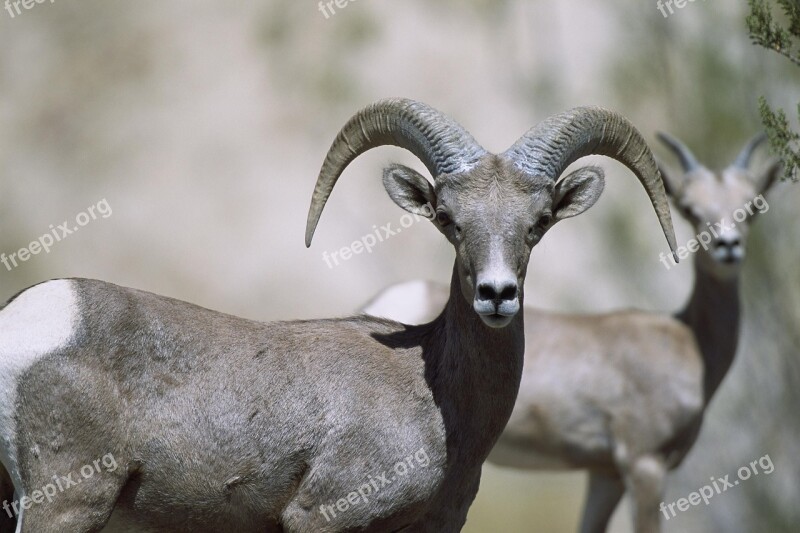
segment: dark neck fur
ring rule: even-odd
[[[699,345],[704,360],[705,372],[705,402],[710,400],[731,366],[737,347],[740,322],[739,278],[738,274],[727,279],[722,279],[711,272],[703,265],[703,259],[697,255],[694,262],[695,278],[693,293],[687,305],[676,317],[691,328]]]
[[[512,411],[520,383],[524,353],[524,335],[522,310],[506,328],[494,329],[486,326],[462,294],[457,268],[454,267],[448,303],[439,317],[429,324],[418,326],[407,326],[405,330],[390,335],[381,341],[396,347],[421,347],[425,366],[425,377],[434,395],[434,399],[442,412],[447,433],[449,458],[454,461],[482,462],[501,433]]]
[[[463,431],[476,432],[481,435],[492,435],[491,442],[475,451],[485,457],[502,431],[511,413],[517,394],[521,377],[525,343],[522,310],[517,314],[509,325],[500,329],[491,328],[483,323],[471,305],[463,296],[456,265],[454,266],[448,303],[440,316],[431,324],[427,342],[438,348],[429,352],[441,355],[437,361],[429,360],[428,377],[437,383],[442,398],[435,398],[440,406],[445,399],[453,421],[458,420]]]

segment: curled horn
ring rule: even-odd
[[[656,135],[658,139],[674,153],[678,158],[681,164],[683,171],[687,173],[694,171],[702,167],[690,149],[677,139],[669,134],[662,132],[658,132]]]
[[[410,151],[423,162],[435,180],[440,176],[468,171],[476,165],[486,152],[463,127],[442,113],[422,103],[406,99],[387,99],[376,102],[356,113],[343,127],[329,149],[316,183],[308,215],[305,239],[306,247],[310,244],[324,207],[338,179],[349,164],[360,155],[373,148],[386,145],[394,145]]]
[[[751,139],[744,147],[733,163],[733,167],[746,171],[750,165],[750,161],[755,150],[760,145],[767,139],[767,135],[762,132]]]
[[[642,136],[630,122],[620,114],[597,107],[580,107],[553,116],[534,127],[503,154],[526,174],[544,176],[557,180],[566,167],[579,158],[589,155],[602,155],[610,157],[624,164],[634,172],[649,196],[674,257],[677,263],[676,241],[665,190],[657,165],[651,152]]]

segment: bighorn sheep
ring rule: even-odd
[[[597,315],[564,315],[526,308],[524,317],[527,342],[523,375],[518,399],[508,425],[487,460],[497,465],[529,469],[589,469],[590,475],[589,492],[580,530],[585,533],[604,531],[613,512],[626,489],[632,499],[636,532],[659,532],[665,472],[678,465],[696,440],[706,407],[733,361],[739,329],[738,280],[750,219],[730,225],[740,209],[756,214],[766,206],[761,195],[774,181],[780,165],[776,162],[757,175],[748,170],[754,149],[765,139],[762,134],[748,143],[731,166],[718,175],[701,166],[686,147],[668,135],[658,137],[680,158],[684,173],[680,178],[662,170],[667,189],[682,215],[709,238],[695,258],[695,286],[687,306],[674,317],[635,310]],[[445,301],[444,286],[418,281],[389,287],[366,305],[363,311],[374,316],[401,317],[411,324],[427,322],[440,313]]]
[[[522,289],[531,249],[554,222],[581,213],[596,200],[603,171],[587,166],[556,182],[567,165],[588,154],[606,154],[630,166],[647,191],[672,250],[676,249],[667,200],[654,158],[636,129],[620,115],[598,108],[577,108],[546,119],[500,156],[486,152],[460,125],[425,104],[393,98],[366,107],[347,122],[329,149],[313,193],[305,239],[309,246],[326,201],[342,172],[360,153],[391,144],[412,151],[432,173],[433,185],[413,169],[394,164],[384,172],[384,183],[393,201],[412,213],[423,213],[428,203],[437,207],[433,223],[457,251],[449,299],[442,315],[429,325],[417,327],[364,316],[340,319],[258,323],[210,311],[183,302],[98,281],[58,279],[28,288],[10,301],[0,315],[0,456],[24,504],[18,532],[86,532],[108,527],[137,527],[153,531],[458,531],[478,488],[481,466],[512,412],[522,369],[523,349]],[[42,487],[111,453],[120,468],[98,474],[42,503]],[[402,477],[387,474],[412,453],[423,454],[427,464]]]

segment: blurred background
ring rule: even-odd
[[[0,300],[34,283],[53,277],[91,277],[187,300],[209,308],[261,320],[348,315],[388,284],[420,278],[448,283],[454,253],[430,224],[418,222],[373,250],[330,267],[322,257],[390,222],[397,228],[404,213],[385,196],[379,179],[383,165],[398,161],[425,170],[413,157],[393,147],[372,151],[351,166],[333,194],[310,251],[302,245],[307,208],[320,163],[339,128],[360,107],[385,96],[405,96],[425,101],[457,119],[489,150],[501,152],[541,118],[576,105],[597,104],[621,111],[651,140],[659,128],[680,136],[709,167],[729,164],[747,139],[760,129],[756,99],[765,94],[773,105],[794,109],[799,71],[781,57],[750,45],[745,26],[746,3],[729,0],[690,3],[665,19],[653,1],[411,0],[359,0],[325,17],[315,1],[187,1],[54,0],[13,16],[0,10],[0,251],[9,255],[105,199],[113,214],[95,219],[43,252],[10,269],[0,264]],[[776,468],[666,523],[666,531],[795,532],[800,522],[800,353],[800,278],[796,269],[800,186],[782,182],[768,196],[770,211],[754,226],[743,274],[744,328],[736,362],[709,409],[701,438],[683,466],[669,477],[669,502],[768,453]],[[527,281],[526,304],[552,310],[597,312],[626,307],[668,311],[681,307],[692,288],[692,261],[666,270],[657,258],[667,247],[646,196],[631,173],[615,162],[597,157],[607,172],[607,188],[599,203],[586,214],[559,225],[533,251]],[[480,491],[464,531],[575,531],[586,489],[583,473],[523,473],[486,466]],[[613,519],[612,532],[630,532],[628,509],[622,506]],[[676,215],[679,244],[691,238],[694,231]],[[672,157],[656,146],[656,152],[674,168]]]

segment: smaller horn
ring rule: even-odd
[[[753,153],[767,138],[767,133],[761,132],[750,140],[744,147],[732,165],[735,167],[744,170],[748,169]]]
[[[677,139],[666,133],[662,132],[657,132],[656,134],[657,138],[669,148],[679,159],[684,172],[689,173],[702,167],[690,149]]]

